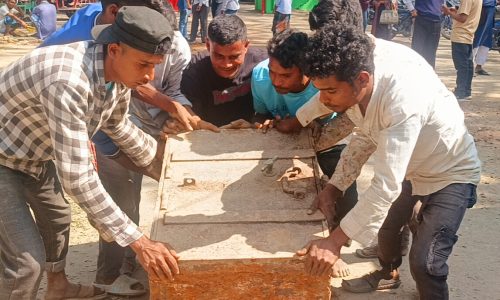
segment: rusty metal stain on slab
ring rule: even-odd
[[[285,260],[275,259],[269,260],[262,259],[256,260],[193,261],[179,261],[182,272],[175,277],[175,281],[150,281],[151,300],[178,299],[216,300],[237,299],[309,300],[330,300],[330,286],[328,276],[320,277],[308,276],[303,270],[303,263],[297,260]]]

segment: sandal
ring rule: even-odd
[[[483,69],[478,69],[480,70],[476,70],[475,73],[478,75],[489,76],[490,74],[486,71]]]
[[[348,280],[342,280],[342,287],[346,290],[353,293],[367,293],[379,290],[395,289],[400,286],[401,282],[398,276],[394,277],[393,278],[391,274],[389,279],[385,279],[383,274],[379,271],[375,271],[359,278]]]
[[[99,288],[92,286],[77,284],[78,287],[77,292],[75,296],[62,298],[62,299],[67,300],[95,300],[104,299],[108,296],[107,295],[105,291]]]
[[[112,284],[107,285],[94,283],[94,286],[104,290],[109,294],[121,296],[128,296],[133,297],[142,295],[146,293],[146,289],[138,280],[127,275],[123,274],[118,277]]]
[[[378,258],[378,253],[377,255],[378,249],[378,245],[376,245],[372,246],[366,247],[362,249],[356,249],[355,254],[357,257],[362,258]]]

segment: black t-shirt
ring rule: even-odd
[[[193,55],[189,66],[184,70],[181,83],[181,92],[192,102],[194,112],[198,114],[203,120],[210,122],[217,126],[221,126],[238,119],[244,119],[250,122],[254,114],[252,93],[251,92],[251,78],[253,68],[260,62],[268,58],[265,49],[254,48],[250,47],[246,53],[244,62],[241,66],[239,72],[235,78],[231,79],[223,78],[216,74],[212,66],[208,52],[206,51]]]

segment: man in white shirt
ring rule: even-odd
[[[223,0],[218,9],[219,13],[217,14],[221,14],[232,15],[237,14],[238,11],[240,7],[239,2],[238,0]]]
[[[343,288],[356,292],[366,292],[378,289],[382,280],[397,279],[397,269],[401,263],[401,254],[399,250],[400,236],[398,232],[410,218],[417,200],[422,201],[409,258],[411,271],[422,299],[448,299],[447,276],[448,272],[447,260],[458,237],[456,233],[465,213],[465,209],[475,204],[475,189],[480,179],[480,163],[474,141],[464,124],[464,115],[454,96],[439,79],[430,65],[419,55],[407,47],[368,36],[347,26],[339,25],[324,28],[311,37],[305,59],[306,73],[321,92],[320,101],[335,112],[345,112],[359,129],[346,149],[347,153],[357,150],[349,147],[357,140],[371,141],[377,146],[374,154],[375,174],[370,187],[360,196],[357,204],[344,218],[328,238],[312,241],[297,253],[306,256],[306,271],[313,275],[324,275],[329,273],[332,265],[339,257],[342,246],[349,237],[367,245],[376,243],[378,229],[379,258],[382,268],[361,278],[343,282]],[[319,202],[333,202],[340,196],[346,182],[342,182],[342,172],[354,166],[343,155],[330,182],[318,196]],[[402,184],[406,178],[409,184]]]

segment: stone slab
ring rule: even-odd
[[[298,134],[285,135],[273,130],[264,134],[260,131],[253,129],[246,129],[234,130],[228,129],[218,133],[202,130],[178,135],[170,140],[172,156],[172,161],[220,160],[270,159],[276,156],[289,158],[298,157],[314,157],[315,153],[312,147],[312,139],[305,130]]]
[[[168,241],[180,256],[179,264],[182,274],[176,277],[175,282],[150,282],[152,299],[242,299],[250,298],[265,299],[330,299],[329,278],[310,277],[305,274],[303,262],[294,254],[310,240],[327,236],[327,227],[322,214],[307,215],[307,210],[320,189],[320,173],[307,131],[292,136],[280,134],[274,131],[267,134],[254,130],[225,130],[218,134],[203,131],[184,134],[167,142],[165,160],[152,236],[155,240]],[[270,158],[274,158],[271,171],[265,172]]]

